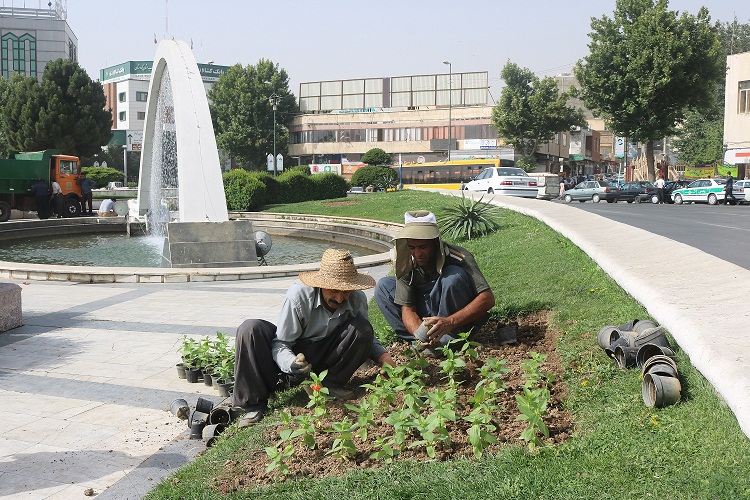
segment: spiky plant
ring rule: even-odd
[[[441,233],[449,235],[456,241],[469,240],[497,231],[501,228],[499,221],[500,211],[498,207],[482,201],[483,197],[478,200],[466,199],[463,192],[460,202],[454,205],[443,208],[440,220]]]

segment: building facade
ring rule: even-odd
[[[727,74],[725,92],[724,132],[725,163],[740,166],[741,176],[746,178],[746,164],[750,162],[750,52],[745,52],[727,56]]]
[[[68,24],[66,10],[61,2],[57,0],[53,9],[50,2],[50,9],[38,9],[0,6],[0,73],[6,80],[16,74],[37,78],[40,83],[44,69],[49,62],[61,58],[77,61],[78,51],[78,40]]]
[[[113,122],[112,127],[114,134],[110,144],[128,145],[128,150],[139,151],[142,143],[142,136],[145,123],[150,79],[153,61],[129,61],[100,70],[100,81],[103,87],[106,100],[105,109],[111,109]],[[230,67],[209,64],[198,64],[204,87],[206,91]]]

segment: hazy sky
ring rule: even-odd
[[[454,72],[488,71],[492,97],[498,99],[501,86],[499,74],[504,64],[510,60],[543,76],[570,72],[575,62],[586,55],[591,17],[611,16],[616,0],[494,0],[470,2],[453,0],[381,0],[372,2],[324,0],[215,0],[211,1],[185,0],[67,0],[68,23],[78,38],[78,60],[93,79],[98,79],[100,69],[129,60],[152,60],[155,52],[154,37],[192,40],[196,60],[224,65],[255,64],[262,58],[269,59],[288,72],[291,91],[298,95],[300,82],[342,79],[440,73],[449,70],[443,61],[450,60]],[[708,4],[712,20],[750,22],[750,8],[747,0],[670,0],[669,8],[696,14],[701,5]],[[46,7],[47,0],[0,0],[6,6]]]

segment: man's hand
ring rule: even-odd
[[[304,353],[299,353],[296,357],[294,362],[291,364],[290,369],[291,374],[297,377],[304,377],[311,372],[312,366],[305,358]]]
[[[444,335],[449,334],[456,328],[450,317],[425,317],[422,322],[431,328],[427,331],[427,335],[430,344],[436,344]]]

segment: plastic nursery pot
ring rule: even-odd
[[[229,397],[230,395],[231,390],[233,387],[233,382],[226,382],[222,383],[218,383],[217,388],[219,397]]]
[[[215,374],[211,374],[212,387],[213,385],[214,389],[216,389],[219,382],[220,376],[221,375]]]
[[[517,342],[518,327],[517,323],[514,322],[497,329],[496,335],[497,333],[498,343],[501,345],[505,345]]]
[[[644,375],[649,372],[649,368],[654,364],[661,363],[669,365],[677,372],[677,364],[673,359],[668,356],[662,355],[656,355],[651,357],[643,363],[642,370]]]
[[[211,424],[205,426],[202,430],[202,437],[207,447],[211,447],[216,441],[219,435],[225,430],[226,426],[225,424]]]
[[[229,407],[216,407],[210,412],[208,419],[208,424],[230,424],[231,418]]]
[[[610,358],[615,359],[615,349],[619,346],[629,347],[628,343],[628,339],[625,337],[620,337],[612,343],[612,344],[605,348],[605,352]]]
[[[620,337],[619,331],[618,331],[616,326],[612,325],[607,325],[600,329],[597,335],[597,342],[599,346],[603,349],[605,349],[611,345],[615,341]]]
[[[186,371],[184,363],[177,363],[176,365],[176,369],[178,377],[178,378],[183,379],[187,378],[186,377]]]
[[[673,358],[675,353],[670,348],[653,344],[645,344],[639,347],[636,360],[637,366],[642,369],[645,362],[653,356],[660,355],[664,355]]]
[[[202,432],[205,426],[205,420],[199,419],[192,421],[191,428],[190,439],[202,439]]]
[[[188,418],[190,411],[187,401],[183,399],[177,399],[171,403],[170,408],[171,413],[184,421]]]
[[[186,376],[186,379],[188,383],[197,383],[200,377],[200,369],[196,368],[186,368],[185,372]]]
[[[647,328],[635,338],[635,346],[640,346],[646,344],[653,344],[665,347],[669,347],[669,345],[664,327]]]
[[[670,364],[662,362],[656,362],[648,365],[646,372],[653,375],[677,377],[678,373],[676,369]]]
[[[204,370],[201,372],[203,373],[203,377],[204,385],[208,387],[212,387],[213,386],[211,374]]]
[[[243,408],[238,406],[233,406],[229,408],[230,417],[230,421],[232,422],[242,417],[246,412],[247,411]]]
[[[625,331],[634,331],[634,326],[641,320],[637,319],[634,319],[626,323],[620,325],[616,327],[618,330]]]
[[[213,408],[214,404],[213,402],[207,399],[200,397],[198,397],[195,407],[195,410],[206,414],[209,414]]]
[[[647,329],[658,327],[656,323],[650,320],[637,320],[631,329],[640,335]]]
[[[188,428],[192,428],[192,425],[194,421],[202,420],[204,421],[204,423],[207,418],[207,414],[200,412],[196,410],[192,410],[191,412],[190,410],[189,416],[187,420],[187,424]]]
[[[642,395],[644,403],[649,407],[664,407],[675,403],[680,400],[681,385],[678,378],[648,373],[644,375],[642,385]]]
[[[634,347],[629,347],[620,345],[616,347],[614,353],[614,357],[615,363],[618,368],[623,369],[631,368],[636,366],[636,359],[638,348]]]

